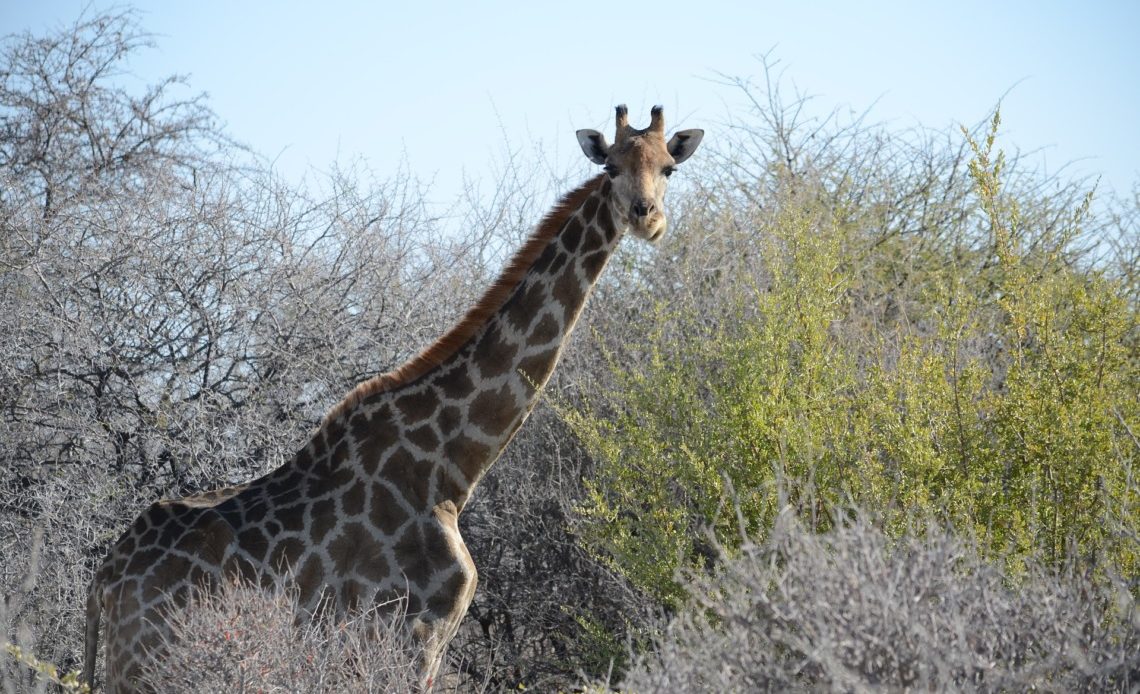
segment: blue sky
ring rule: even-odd
[[[1101,175],[1101,189],[1127,193],[1140,178],[1140,40],[1140,2],[992,2],[915,3],[660,1],[651,3],[441,2],[324,2],[208,0],[181,3],[138,0],[143,26],[156,35],[157,48],[141,55],[131,69],[145,81],[175,72],[188,74],[193,91],[204,91],[230,134],[274,161],[286,176],[362,157],[381,180],[395,173],[402,160],[420,177],[436,181],[431,197],[442,202],[458,193],[463,176],[484,181],[503,165],[507,151],[538,147],[553,164],[570,172],[580,167],[573,131],[580,127],[610,128],[612,105],[625,102],[641,125],[653,103],[664,103],[669,127],[704,127],[712,139],[741,101],[738,92],[715,83],[716,76],[759,77],[762,52],[779,61],[786,87],[814,95],[817,109],[870,110],[869,119],[905,128],[918,124],[938,128],[981,120],[1004,94],[1002,147],[1036,152],[1034,161],[1052,172],[1067,164],[1072,175]],[[51,28],[74,20],[89,0],[31,0],[0,3],[0,33]]]

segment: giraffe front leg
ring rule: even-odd
[[[474,596],[477,583],[477,570],[458,531],[456,506],[451,502],[445,501],[434,507],[423,536],[425,540],[424,554],[434,569],[424,585],[412,587],[410,604],[419,608],[419,612],[409,612],[408,616],[411,632],[420,650],[420,683],[423,691],[429,691],[435,683],[448,645],[456,634]]]
[[[438,681],[439,674],[447,647],[457,632],[462,619],[425,619],[421,615],[411,620],[411,631],[418,647],[418,657],[419,685],[422,692],[430,692]]]
[[[445,590],[429,598],[429,603],[435,603],[441,606],[445,602],[452,607],[451,611],[442,615],[429,608],[415,614],[408,614],[408,622],[417,653],[420,688],[425,692],[431,691],[433,687],[438,681],[439,672],[448,646],[456,635],[472,599],[474,591],[474,577],[468,587],[464,581],[462,590],[455,593]]]

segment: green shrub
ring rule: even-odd
[[[847,224],[802,182],[784,192],[770,224],[756,231],[767,279],[741,294],[735,319],[710,326],[699,307],[661,305],[649,317],[647,357],[639,363],[611,356],[615,386],[598,394],[600,405],[570,417],[600,467],[583,508],[582,537],[622,573],[663,602],[675,606],[685,593],[675,581],[676,570],[707,562],[708,532],[730,549],[746,536],[763,535],[785,503],[811,528],[824,531],[834,524],[826,509],[850,502],[878,510],[896,534],[915,513],[938,516],[975,534],[989,553],[1006,557],[1013,568],[1038,551],[1054,562],[1071,548],[1135,575],[1138,485],[1132,477],[1139,448],[1136,355],[1129,339],[1137,310],[1103,271],[1073,262],[1072,249],[1089,202],[1048,228],[1025,224],[1020,201],[1002,192],[1003,157],[992,154],[997,115],[980,145],[966,134],[975,157],[969,166],[981,215],[976,248],[924,248],[898,240],[891,250],[867,242],[859,227]],[[909,285],[910,296],[877,301],[906,305],[891,320],[869,319],[866,298],[901,271],[901,261],[930,269]]]

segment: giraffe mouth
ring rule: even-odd
[[[631,216],[628,221],[635,235],[650,242],[657,242],[663,236],[667,226],[665,216],[657,212],[646,217]]]

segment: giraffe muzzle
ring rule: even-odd
[[[637,222],[656,211],[656,205],[651,201],[643,198],[634,201],[631,205],[630,212],[631,221]]]
[[[628,223],[636,236],[651,241],[656,241],[662,236],[666,226],[666,219],[652,200],[640,198],[631,203],[627,217]]]

